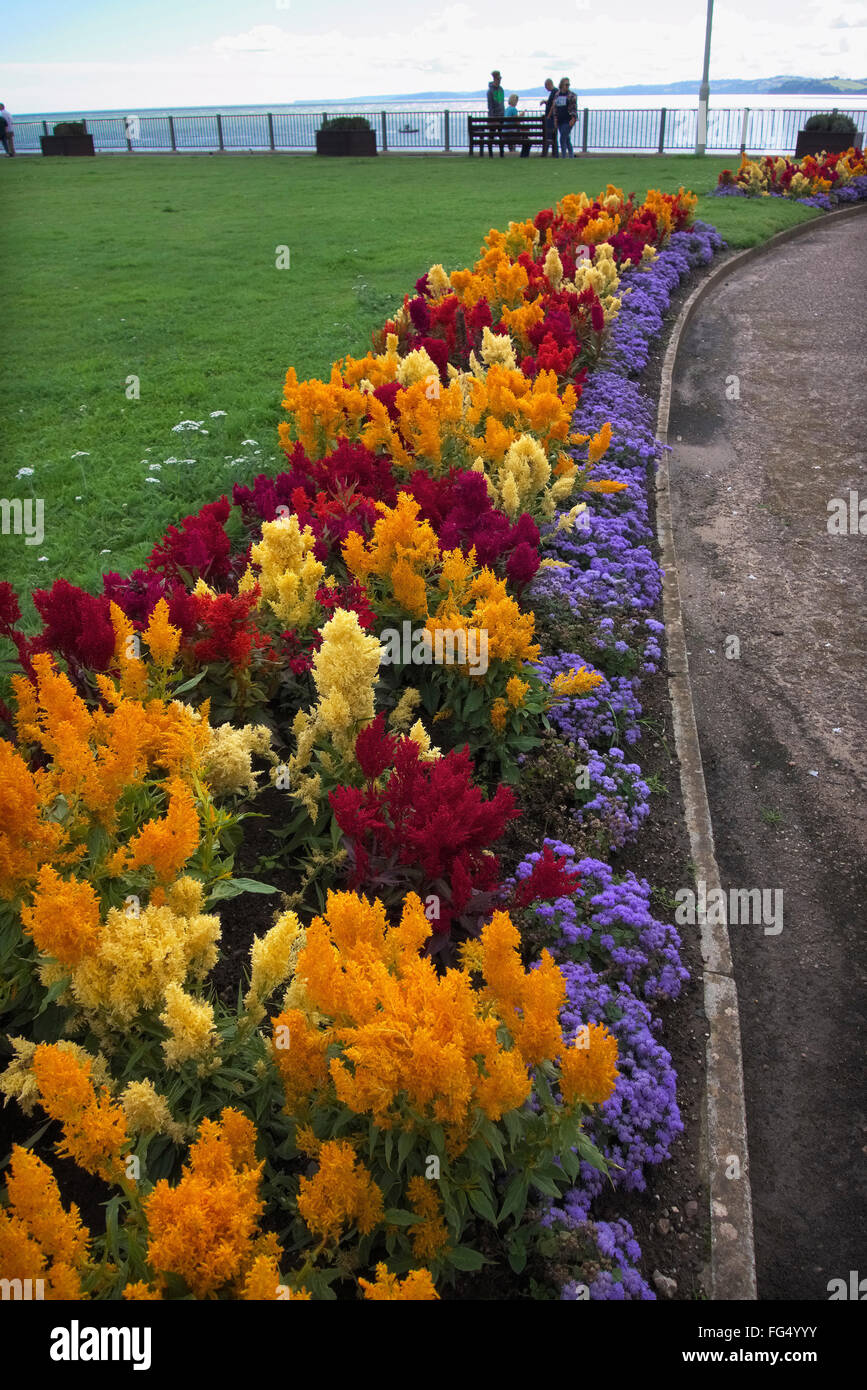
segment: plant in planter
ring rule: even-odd
[[[838,154],[843,153],[852,146],[860,146],[862,141],[853,118],[835,109],[829,112],[816,113],[808,118],[803,128],[798,134],[795,154],[795,158],[822,153]]]
[[[340,116],[325,120],[320,130],[316,132],[316,154],[334,156],[371,156],[377,153],[375,133],[368,120],[362,116]]]
[[[94,155],[93,137],[87,133],[85,120],[79,121],[61,121],[54,125],[52,135],[39,137],[43,155]]]

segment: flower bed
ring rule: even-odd
[[[342,358],[327,381],[286,380],[281,438],[288,465],[173,525],[138,572],[106,575],[101,596],[62,582],[33,595],[44,626],[34,639],[20,633],[14,593],[0,585],[0,628],[21,664],[0,750],[0,996],[10,1059],[0,1087],[24,1114],[48,1117],[57,1152],[77,1163],[83,1185],[68,1194],[41,1156],[15,1145],[0,1220],[0,1263],[9,1277],[44,1279],[48,1298],[427,1299],[472,1291],[472,1276],[494,1264],[507,1296],[649,1298],[629,1224],[592,1219],[604,1175],[623,1190],[640,1189],[681,1127],[659,1010],[685,980],[675,929],[651,917],[647,883],[613,871],[603,856],[637,836],[650,794],[630,750],[638,743],[641,683],[660,661],[659,570],[651,554],[648,491],[658,453],[649,405],[636,383],[675,287],[722,244],[712,228],[690,222],[693,196],[651,193],[641,206],[611,186],[594,201],[579,194],[504,232],[491,231],[472,270],[429,269],[362,359]],[[549,840],[508,874],[495,848],[518,811],[521,767],[553,726],[576,759],[575,834],[595,855]],[[266,811],[275,849],[261,869],[284,895],[228,1005],[207,983],[221,953],[220,902],[278,889],[235,871],[247,818]],[[534,610],[561,604],[581,650],[540,650]]]
[[[852,147],[843,154],[808,155],[797,162],[782,156],[766,156],[758,160],[750,160],[744,153],[738,171],[725,170],[720,173],[715,194],[719,196],[781,196],[828,212],[838,205],[867,199],[867,160],[862,149]]]

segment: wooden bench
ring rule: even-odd
[[[544,116],[522,116],[509,120],[469,115],[468,120],[469,144],[469,156],[473,155],[476,145],[480,156],[484,156],[484,148],[487,143],[489,155],[493,159],[493,147],[495,143],[499,146],[500,157],[504,157],[504,147],[520,145],[522,157],[528,157],[532,144],[543,145],[546,141]]]

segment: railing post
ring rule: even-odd
[[[746,145],[748,124],[750,108],[744,108],[741,133],[740,152],[743,155],[746,151]]]
[[[450,112],[445,109],[444,116],[444,149],[446,153],[450,153]]]
[[[218,141],[219,149],[222,153],[224,149],[222,125],[222,120],[221,115],[217,113],[216,118],[217,123]]]
[[[173,115],[169,114],[168,118],[171,148],[172,152],[176,152],[177,148]]]
[[[664,147],[666,120],[667,113],[666,108],[662,108],[660,112],[659,138],[658,143],[658,154],[661,155],[664,153]]]
[[[585,107],[583,110],[583,123],[582,146],[582,153],[586,154],[588,145],[589,113],[589,108]]]
[[[49,136],[49,129],[47,121],[43,120],[42,125],[43,123],[43,131],[45,136]]]
[[[273,121],[273,115],[269,112],[267,117],[268,123],[268,127],[270,148],[272,152],[275,150],[275,145]]]
[[[381,113],[381,146],[383,152],[387,152],[388,148],[387,139],[387,122],[386,113],[383,109]]]

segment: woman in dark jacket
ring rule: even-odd
[[[577,121],[577,98],[570,88],[570,80],[564,77],[560,80],[558,92],[554,99],[553,108],[556,122],[557,132],[562,157],[575,157],[571,137],[572,130]]]

